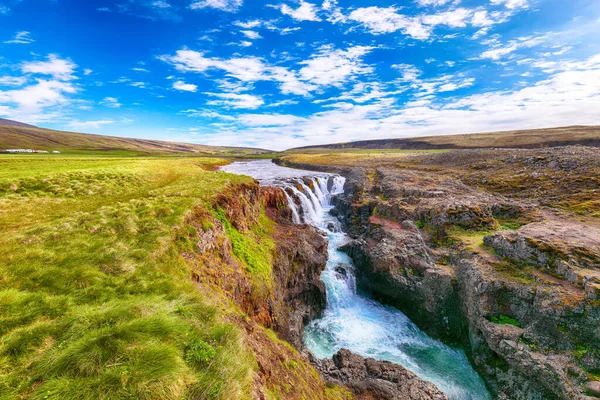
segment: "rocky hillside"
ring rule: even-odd
[[[362,273],[360,285],[371,290],[378,299],[402,310],[424,330],[447,341],[462,344],[498,399],[591,399],[600,396],[600,238],[600,224],[597,200],[600,193],[600,157],[596,149],[581,147],[560,147],[540,150],[463,150],[441,153],[378,155],[289,155],[279,161],[286,164],[342,173],[350,179],[348,196],[339,199],[336,209],[355,241],[344,247]]]
[[[539,148],[556,146],[577,145],[600,147],[600,126],[572,126],[566,127],[543,129],[454,135],[434,136],[400,139],[387,139],[363,141],[304,147],[287,151],[294,153],[317,152],[324,150],[373,150],[377,149],[396,150],[423,150],[446,149],[491,148]]]

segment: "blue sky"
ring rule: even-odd
[[[217,145],[238,145],[277,149],[331,142],[600,123],[600,0],[407,0],[403,1],[289,0],[0,0],[0,116],[56,129]]]

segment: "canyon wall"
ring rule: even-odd
[[[383,166],[365,167],[329,166],[321,164],[312,168],[344,173],[349,179],[349,193],[337,199],[335,211],[355,240],[343,248],[353,259],[360,272],[360,285],[377,299],[403,311],[424,330],[451,343],[461,344],[497,399],[592,399],[600,394],[597,389],[600,378],[600,284],[600,231],[596,221],[580,221],[562,213],[539,207],[534,199],[523,200],[481,190],[447,173]],[[285,159],[289,166],[311,168],[309,163],[297,164]]]

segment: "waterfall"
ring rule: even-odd
[[[294,224],[300,224],[301,220],[299,215],[298,208],[295,202],[283,187],[283,191],[287,200],[288,206],[290,209],[292,213],[292,220]]]
[[[322,207],[326,205],[326,201],[325,196],[322,191],[316,178],[312,180],[312,182],[314,189],[315,194],[319,201]]]
[[[288,186],[293,192],[296,197],[300,200],[304,218],[304,223],[311,224],[317,226],[320,218],[315,207],[313,202],[308,198],[306,194],[296,188],[294,185]]]
[[[313,205],[315,211],[317,215],[320,215],[322,211],[321,203],[318,198],[315,194],[311,189],[310,187],[303,183],[301,183],[301,186],[306,194],[308,195]]]
[[[316,177],[316,179],[320,187],[321,191],[324,195],[328,195],[330,194],[328,188],[328,182],[329,178],[321,177]]]
[[[344,191],[344,187],[346,179],[344,177],[338,176],[334,176],[333,179],[333,187],[331,193],[335,195],[336,194],[342,194]]]

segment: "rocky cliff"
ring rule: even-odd
[[[472,175],[488,175],[507,155],[486,153],[487,161],[471,166],[463,165],[482,156],[476,152],[465,152],[456,155],[466,161],[462,164],[448,161],[453,155],[426,156],[421,159],[377,165],[365,163],[360,168],[334,164],[335,171],[349,170],[351,192],[337,201],[336,210],[355,240],[345,247],[362,274],[360,284],[380,300],[400,309],[430,334],[464,346],[477,369],[481,372],[497,399],[590,399],[600,395],[597,389],[600,377],[600,300],[598,287],[600,272],[600,225],[597,220],[574,215],[565,210],[551,207],[550,196],[523,197],[510,190],[488,190],[472,183]],[[549,156],[550,150],[531,151],[518,153],[526,160]],[[529,185],[547,185],[551,188],[552,182],[533,182]],[[302,168],[311,167],[304,158]],[[316,168],[325,169],[330,167],[321,163]],[[284,160],[293,165],[293,156]],[[522,190],[530,190],[525,182]]]

